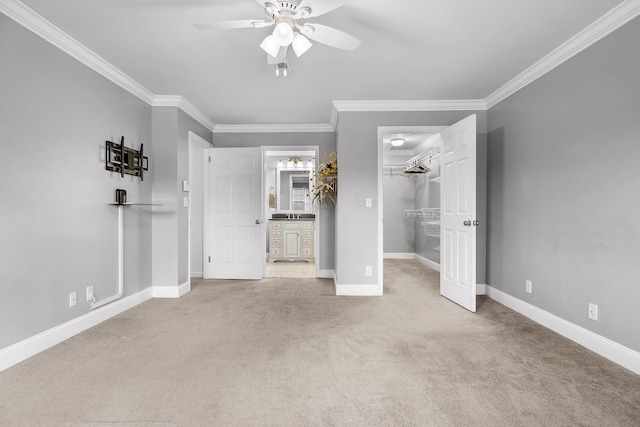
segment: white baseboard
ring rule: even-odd
[[[424,265],[433,269],[439,272],[440,270],[440,264],[421,256],[422,255],[414,254],[414,258]]]
[[[144,302],[152,298],[152,289],[148,288],[144,290],[96,309],[86,314],[0,350],[0,372],[21,362],[94,326]]]
[[[544,326],[565,337],[626,368],[640,376],[640,353],[633,350],[552,314],[490,286],[486,284],[486,295],[492,299]]]
[[[203,272],[191,272],[190,277],[195,278],[203,278]]]
[[[383,256],[384,259],[415,259],[415,254],[413,253],[384,253]]]
[[[334,278],[335,274],[334,270],[324,270],[320,269],[322,270],[318,270],[318,273],[317,277],[320,278],[326,278],[330,279]]]
[[[476,295],[486,295],[487,293],[486,289],[488,285],[484,284],[477,284],[476,287]]]
[[[187,293],[191,291],[191,287],[190,280],[178,286],[153,286],[153,298],[179,298]]]
[[[344,285],[336,284],[336,296],[380,296],[381,294],[378,285],[374,284],[350,285]]]

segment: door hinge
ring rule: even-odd
[[[208,156],[208,161],[210,164],[212,159],[211,156]]]
[[[208,257],[208,262],[211,263],[211,256]]]

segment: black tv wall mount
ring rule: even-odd
[[[119,144],[111,141],[106,141],[106,156],[105,158],[106,170],[120,173],[122,177],[126,174],[140,177],[142,182],[143,176],[144,171],[148,171],[148,158],[143,155],[143,144],[140,145],[140,151],[124,146],[124,135]]]

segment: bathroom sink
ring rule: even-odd
[[[315,214],[302,213],[301,214],[272,214],[272,220],[314,220],[315,218]],[[291,217],[291,218],[288,216],[293,216],[295,215],[295,218]]]

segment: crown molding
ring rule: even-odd
[[[183,97],[179,96],[157,96],[98,55],[77,41],[52,23],[18,0],[0,0],[0,11],[18,23],[77,60],[151,106],[174,106],[179,108],[212,131],[215,124],[200,110]]]
[[[332,124],[328,123],[326,124],[216,124],[213,132],[217,134],[222,133],[311,133],[334,132],[335,128]]]
[[[19,1],[15,0],[0,0],[0,11],[15,21],[95,71],[142,100],[151,105],[155,97],[151,92],[98,55],[80,43],[56,26]]]
[[[349,101],[333,101],[333,105],[336,111],[341,112],[396,112],[419,111],[429,111],[478,110],[483,111],[487,109],[486,104],[484,100],[351,100]]]
[[[586,28],[483,100],[360,100],[332,101],[330,124],[216,124],[200,110],[182,96],[157,96],[95,53],[74,39],[52,23],[18,0],[0,0],[0,12],[7,16],[135,96],[152,106],[171,106],[178,107],[214,133],[239,133],[334,132],[338,123],[338,112],[396,112],[419,111],[482,111],[487,110],[526,86],[636,17],[640,15],[640,0],[625,0]]]
[[[216,124],[204,113],[185,98],[181,96],[167,95],[158,95],[154,97],[153,106],[156,107],[175,107],[179,108],[208,129],[213,132],[216,126]]]
[[[330,125],[332,129],[332,131],[335,131],[337,127],[338,117],[338,111],[335,105],[336,104],[332,102],[331,107]]]
[[[487,108],[491,108],[497,104],[534,81],[609,34],[636,17],[640,14],[640,0],[625,0],[606,14],[567,41],[487,97],[485,101]]]

